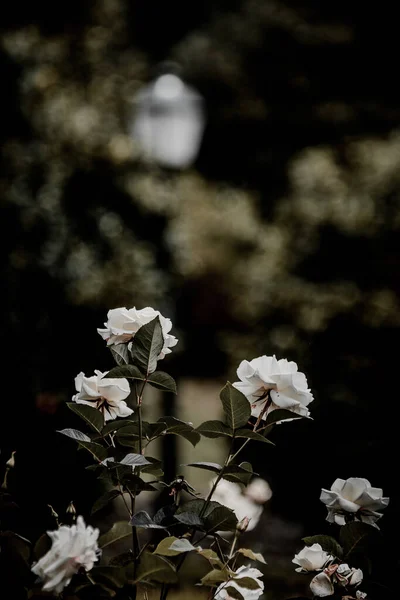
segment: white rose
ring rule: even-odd
[[[103,377],[108,373],[95,370],[95,375],[87,378],[82,371],[75,377],[75,386],[78,393],[71,397],[73,401],[91,406],[100,410],[103,414],[106,421],[114,419],[118,417],[126,417],[133,413],[133,410],[129,408],[124,400],[130,395],[130,387],[126,378],[111,378]]]
[[[253,416],[258,418],[265,405],[267,391],[269,392],[272,404],[268,412],[278,408],[289,410],[301,416],[310,416],[307,407],[313,400],[313,396],[307,386],[307,381],[305,375],[299,371],[296,363],[283,359],[277,360],[275,356],[263,356],[256,358],[249,362],[245,360],[241,362],[237,370],[237,374],[240,380],[232,385],[244,394],[251,404]],[[265,413],[262,418],[267,418]]]
[[[366,599],[367,595],[366,593],[361,591],[357,591],[356,594],[356,599],[358,600],[362,600]]]
[[[244,600],[257,600],[264,590],[264,583],[259,578],[264,575],[258,569],[242,566],[236,570],[236,571],[232,578],[226,582],[224,582],[218,587],[214,596],[214,600],[229,600],[232,598],[226,588],[233,587],[243,596]],[[251,578],[258,585],[257,589],[249,589],[240,585],[240,578]]]
[[[340,479],[336,479],[332,485],[330,490],[322,489],[320,499],[326,505],[328,510],[327,521],[331,522],[335,522],[340,525],[344,525],[346,521],[345,517],[346,513],[351,513],[355,519],[373,525],[378,528],[376,522],[382,515],[377,511],[383,509],[389,504],[389,497],[383,497],[383,489],[371,487],[368,480],[361,478],[350,478],[346,480]]]
[[[170,319],[166,318],[157,311],[150,307],[148,307],[138,310],[134,307],[130,309],[122,307],[109,310],[107,314],[107,322],[104,324],[106,329],[97,329],[98,333],[106,340],[108,346],[115,344],[125,343],[131,341],[141,326],[145,325],[157,317],[159,317],[164,339],[164,346],[158,358],[163,359],[165,355],[171,352],[170,348],[176,345],[178,341],[176,337],[169,334],[172,327],[172,323]]]
[[[272,497],[272,491],[267,481],[261,478],[255,477],[250,483],[247,487],[244,492],[246,496],[258,504],[263,504],[267,501]]]
[[[40,579],[44,584],[42,590],[52,592],[61,593],[64,588],[70,583],[72,576],[76,573],[83,567],[86,571],[90,571],[99,557],[100,553],[97,542],[99,534],[99,530],[86,525],[82,517],[78,515],[76,525],[68,526],[61,526],[57,531],[47,532],[52,541],[52,547],[39,561],[32,566],[32,570]]]
[[[320,597],[324,597],[328,596],[333,595],[334,591],[334,587],[332,582],[329,576],[325,572],[321,572],[313,578],[309,585],[310,589],[314,596]]]
[[[300,566],[295,569],[298,572],[303,572],[318,571],[323,569],[329,561],[333,560],[332,556],[323,550],[320,544],[315,543],[310,546],[306,546],[297,554],[293,558],[292,562]]]
[[[240,485],[221,478],[213,494],[212,499],[229,508],[234,511],[236,518],[240,521],[247,517],[249,519],[249,523],[247,527],[247,531],[254,529],[258,522],[263,511],[263,507],[259,504],[255,503],[252,499],[243,494]],[[214,484],[211,481],[211,486]]]

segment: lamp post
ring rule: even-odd
[[[146,157],[160,166],[175,169],[183,169],[188,167],[195,161],[201,144],[205,123],[205,111],[203,98],[195,89],[185,83],[172,69],[160,75],[153,81],[138,92],[135,104],[135,111],[131,131],[132,138],[138,142]]]

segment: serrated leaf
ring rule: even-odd
[[[162,350],[164,343],[162,329],[159,317],[157,317],[148,323],[140,327],[136,334],[132,343],[131,352],[131,356],[134,363],[147,375],[153,373],[157,367],[157,360]]]
[[[242,428],[240,429],[235,431],[235,437],[240,438],[244,438],[262,442],[270,444],[275,445],[274,443],[259,433],[258,433],[254,431]]]
[[[104,548],[112,544],[128,537],[132,537],[132,528],[127,521],[117,521],[112,527],[109,531],[100,536],[99,543],[99,547]]]
[[[129,362],[129,358],[128,349],[126,344],[114,344],[110,346],[109,347],[112,355],[117,365],[124,365],[128,363]]]
[[[57,432],[62,434],[75,440],[90,442],[91,438],[85,434],[80,431],[75,429],[74,429],[69,428],[61,430],[57,430]]]
[[[343,554],[343,549],[337,541],[333,537],[325,535],[316,535],[312,536],[308,536],[301,539],[308,547],[316,543],[320,545],[324,551],[340,559],[342,558]]]
[[[183,524],[195,527],[202,527],[204,526],[204,522],[197,514],[186,512],[182,512],[184,513],[175,514],[175,519],[182,523]]]
[[[162,556],[153,554],[148,552],[144,552],[141,556],[140,562],[138,567],[135,582],[146,581],[154,581],[158,583],[173,583],[177,582],[175,566]]]
[[[144,381],[145,377],[136,365],[126,364],[124,365],[115,367],[105,374],[104,377],[111,378],[123,378]]]
[[[249,401],[247,399],[240,391],[233,387],[231,383],[227,382],[227,383],[220,393],[220,397],[225,415],[226,415],[227,425],[234,430],[242,427],[246,425],[251,415],[251,409]]]
[[[104,493],[103,495],[99,497],[93,505],[91,512],[92,515],[103,508],[110,502],[122,494],[119,490],[114,489]]]
[[[66,402],[68,408],[74,412],[79,416],[97,433],[101,434],[101,431],[104,425],[104,418],[100,411],[97,409],[87,405],[74,402]]]
[[[210,549],[200,549],[202,550],[198,550],[198,555],[199,554],[205,558],[214,566],[218,566],[222,568],[223,567],[223,563],[218,556],[215,551],[214,551]]]
[[[101,464],[107,457],[107,451],[104,447],[99,444],[92,442],[78,441],[79,446],[89,451],[96,460]]]
[[[147,460],[142,454],[128,453],[122,460],[118,461],[120,463],[119,464],[135,466],[140,466],[149,465],[151,461]]]
[[[233,433],[232,429],[230,428],[221,421],[217,420],[210,420],[203,423],[195,429],[201,435],[208,438],[217,438],[225,436],[232,437]]]
[[[267,417],[265,421],[265,425],[271,425],[276,423],[280,421],[306,418],[306,417],[285,409],[275,409],[267,414]]]
[[[251,549],[243,548],[237,549],[237,553],[239,553],[243,555],[252,560],[257,561],[263,564],[267,564],[262,554],[253,552]]]
[[[165,526],[155,523],[154,521],[146,511],[140,511],[133,515],[130,521],[130,525],[133,526],[148,529],[165,529]]]
[[[225,569],[214,569],[206,574],[201,580],[202,585],[213,586],[224,582],[229,580],[229,572]]]
[[[177,389],[175,380],[168,374],[164,372],[160,371],[155,371],[149,375],[148,379],[148,383],[154,387],[162,391],[169,392],[177,394]]]
[[[193,467],[197,468],[214,472],[215,473],[219,473],[222,469],[223,467],[217,463],[207,462],[196,462],[194,463],[184,464],[180,466],[184,466]]]

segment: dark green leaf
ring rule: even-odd
[[[115,367],[105,374],[104,377],[109,378],[120,378],[133,379],[143,381],[145,380],[145,376],[142,374],[137,366],[128,364],[123,365]]]
[[[201,437],[193,427],[192,425],[184,421],[180,420],[170,416],[166,416],[159,419],[159,422],[162,422],[166,423],[167,429],[166,433],[180,436],[184,438],[190,442],[194,446],[200,441]]]
[[[99,542],[99,547],[104,548],[112,544],[128,537],[132,537],[132,529],[127,521],[119,521],[113,524],[111,529],[100,537]]]
[[[221,568],[223,567],[223,563],[218,556],[213,550],[209,549],[203,549],[197,552],[199,554],[205,558],[214,566],[218,566]]]
[[[149,384],[156,388],[166,392],[170,392],[176,394],[177,394],[177,389],[175,380],[168,374],[164,372],[160,371],[156,371],[149,375],[148,380]]]
[[[180,539],[174,536],[170,536],[165,538],[159,542],[153,554],[156,554],[164,556],[177,556],[183,552],[187,552],[196,549],[192,545],[188,540],[184,538]],[[177,544],[177,547],[170,547]]]
[[[122,587],[126,582],[125,574],[124,569],[118,566],[105,566],[97,567],[97,566],[90,570],[90,576],[93,581],[101,585],[105,584],[107,588],[112,589],[117,589]]]
[[[133,563],[134,561],[134,557],[131,549],[127,551],[122,553],[114,557],[110,560],[110,566],[127,566]]]
[[[67,406],[74,412],[79,415],[82,419],[88,423],[89,425],[95,432],[100,434],[102,429],[104,425],[104,418],[100,411],[97,409],[87,405],[74,402],[66,402]]]
[[[124,419],[120,419],[122,420],[115,420],[107,422],[103,428],[101,433],[103,437],[108,434],[116,432],[122,429],[130,426],[135,424],[135,422],[130,420]]]
[[[340,528],[340,533],[339,537],[345,553],[345,558],[354,553],[366,553],[370,545],[376,542],[380,535],[379,531],[374,527],[365,523],[355,521],[345,525]]]
[[[234,599],[235,600],[244,600],[244,596],[240,593],[238,589],[230,585],[228,585],[224,587],[224,588],[229,596],[229,597]]]
[[[228,581],[229,577],[228,569],[219,570],[221,569],[214,569],[208,573],[201,580],[201,584],[211,586],[217,585],[223,582]]]
[[[137,446],[137,442],[139,438],[138,425],[136,424],[130,424],[125,427],[118,430],[115,436],[115,438],[120,445],[127,447],[134,448]]]
[[[49,551],[52,545],[50,537],[45,533],[39,537],[34,546],[33,553],[35,560],[37,561]]]
[[[175,519],[182,523],[183,524],[195,527],[203,527],[204,525],[204,521],[196,514],[188,512],[182,512],[184,513],[175,514]]]
[[[320,545],[324,551],[340,559],[343,557],[343,550],[339,543],[331,536],[323,535],[316,535],[312,536],[308,536],[301,539],[308,547],[316,543]]]
[[[162,556],[153,554],[146,551],[142,553],[136,576],[136,581],[154,581],[158,583],[173,583],[177,582],[177,578],[174,565]]]
[[[242,438],[251,439],[253,440],[271,444],[275,446],[275,444],[265,437],[259,433],[256,432],[248,429],[240,429],[236,431],[235,432],[235,437]]]
[[[127,364],[129,361],[129,357],[128,353],[127,344],[116,344],[109,346],[112,355],[116,363],[121,366]]]
[[[233,433],[232,429],[226,426],[222,421],[216,420],[210,420],[201,424],[196,430],[199,434],[205,437],[210,438],[217,438],[221,437],[226,436],[232,437]]]
[[[218,473],[222,470],[222,466],[216,463],[208,462],[196,462],[194,463],[184,464],[180,466],[184,466],[193,467],[197,468],[214,472],[214,473]]]
[[[114,489],[104,493],[103,495],[99,497],[93,505],[92,509],[91,514],[93,514],[105,507],[107,504],[116,498],[121,495],[121,491]]]
[[[159,460],[152,457],[147,456],[146,458],[149,462],[149,464],[144,466],[140,467],[140,473],[148,473],[155,476],[156,477],[160,477],[164,474],[162,468],[162,462]]]
[[[251,415],[251,409],[250,404],[246,397],[238,390],[232,386],[232,384],[228,382],[222,390],[220,394],[220,398],[222,403],[228,426],[233,429],[237,429],[246,425]]]
[[[142,454],[128,453],[122,460],[118,461],[120,463],[119,464],[135,466],[142,466],[150,464],[150,463]]]
[[[255,579],[251,577],[242,577],[239,579],[235,580],[238,586],[247,589],[253,590],[257,590],[261,587],[259,582]]]
[[[89,442],[79,441],[78,443],[80,447],[84,448],[89,451],[98,462],[100,462],[104,461],[107,457],[107,449],[102,446],[101,445],[94,442]]]
[[[277,422],[286,420],[291,419],[299,419],[304,417],[293,412],[289,410],[283,409],[276,409],[270,412],[269,412],[265,421],[265,425],[271,425]]]
[[[130,525],[136,527],[144,528],[149,529],[165,529],[165,527],[154,522],[154,521],[149,515],[146,511],[140,511],[133,515],[130,521]]]
[[[243,548],[237,549],[237,553],[241,554],[252,560],[260,562],[264,564],[266,564],[266,562],[262,554],[253,552],[251,549]]]
[[[161,324],[158,315],[156,318],[141,327],[136,334],[132,343],[131,354],[133,362],[147,375],[154,372],[157,367],[157,360],[162,350],[164,343],[164,341]]]
[[[90,442],[91,438],[85,434],[78,430],[74,429],[67,428],[62,430],[57,430],[57,432],[62,434],[75,440]]]
[[[207,507],[204,511],[204,508],[206,501],[202,499],[196,499],[182,504],[175,513],[177,519],[178,515],[184,513],[191,513],[198,516],[204,523],[204,528],[206,532],[215,531],[234,531],[237,524],[237,520],[233,511],[217,502],[213,501],[209,502]]]

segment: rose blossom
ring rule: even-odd
[[[283,359],[277,360],[275,355],[271,356],[261,356],[250,361],[242,360],[236,372],[240,380],[232,385],[245,395],[251,404],[253,416],[258,418],[264,407],[268,391],[272,402],[268,412],[278,408],[289,410],[301,416],[309,416],[308,404],[313,401],[313,396],[307,386],[307,381],[305,375],[298,371],[297,363]],[[267,418],[265,413],[262,418]]]
[[[244,494],[249,498],[258,504],[263,504],[267,501],[272,497],[272,491],[267,481],[259,477],[255,477],[244,490]]]
[[[259,578],[263,576],[262,572],[255,568],[251,568],[246,566],[241,566],[236,571],[232,578],[226,582],[224,582],[218,587],[214,596],[214,600],[229,600],[231,597],[226,588],[233,587],[243,596],[244,600],[257,600],[264,590],[264,583]],[[246,587],[240,587],[240,578],[251,578],[258,585],[258,589],[250,589]]]
[[[52,547],[41,559],[32,566],[32,570],[44,583],[42,590],[52,592],[61,593],[64,587],[69,584],[73,575],[83,568],[87,571],[91,570],[95,562],[98,560],[100,553],[97,542],[99,530],[86,525],[82,517],[78,516],[76,524],[69,526],[62,525],[58,530],[47,532],[52,541]]]
[[[326,521],[335,522],[340,525],[344,525],[346,521],[345,517],[346,513],[352,514],[355,519],[373,525],[378,528],[376,522],[382,515],[377,511],[383,509],[389,504],[389,497],[383,497],[383,489],[371,487],[368,480],[361,478],[350,478],[346,480],[340,479],[336,479],[332,485],[330,490],[322,489],[320,499],[323,503],[327,505],[328,513]]]
[[[114,419],[117,417],[126,417],[133,413],[124,400],[130,393],[130,387],[126,378],[110,378],[104,377],[108,372],[103,373],[95,369],[95,375],[87,378],[82,371],[75,377],[75,386],[78,393],[71,397],[73,401],[91,406],[102,411],[106,421]]]
[[[315,596],[322,597],[328,596],[334,594],[334,584],[337,584],[343,587],[351,586],[356,587],[363,581],[363,573],[361,569],[351,568],[348,564],[344,563],[339,565],[335,564],[330,565],[324,569],[324,571],[315,576],[310,583],[310,589]]]
[[[130,309],[123,307],[109,310],[107,314],[107,322],[104,324],[106,329],[97,329],[98,333],[106,340],[108,346],[115,344],[125,343],[132,340],[140,327],[150,322],[158,316],[160,320],[164,341],[164,345],[158,359],[163,359],[167,353],[171,353],[170,348],[176,345],[178,341],[176,337],[169,334],[172,327],[172,323],[170,319],[164,317],[160,312],[148,307],[138,310],[134,307]]]
[[[249,520],[247,527],[247,531],[254,529],[258,522],[263,511],[263,507],[259,504],[255,503],[252,499],[248,497],[243,493],[239,484],[222,479],[221,479],[217,485],[212,497],[214,500],[234,511],[236,518],[240,521],[247,517]],[[211,482],[211,488],[213,483]]]
[[[332,556],[323,550],[320,544],[315,543],[310,546],[306,546],[297,554],[293,558],[292,562],[300,566],[295,569],[298,572],[306,572],[322,570],[328,562],[333,560]]]

